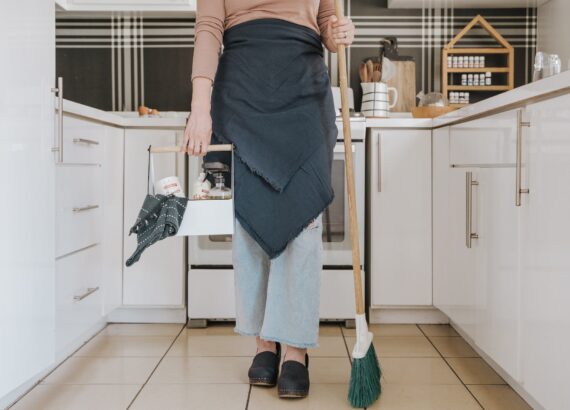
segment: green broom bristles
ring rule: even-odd
[[[378,360],[373,344],[371,344],[365,356],[359,359],[353,359],[351,373],[348,397],[350,404],[355,408],[361,408],[368,407],[379,398],[381,391],[381,385],[380,380],[381,376],[381,372]]]

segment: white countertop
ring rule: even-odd
[[[422,119],[412,118],[410,114],[395,114],[388,118],[366,118],[367,127],[376,128],[418,128],[427,129],[436,128],[523,106],[533,102],[563,94],[570,93],[570,70],[556,76],[547,78],[515,89],[465,107],[434,119]],[[139,117],[137,112],[110,112],[97,109],[64,99],[64,112],[102,122],[111,125],[129,128],[184,128],[189,112],[172,112],[162,113],[163,117]]]

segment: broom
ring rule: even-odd
[[[343,124],[343,135],[345,150],[345,162],[350,220],[350,228],[352,247],[352,258],[355,290],[356,312],[355,322],[356,326],[356,342],[352,352],[352,366],[348,397],[350,404],[357,409],[369,406],[378,399],[381,392],[380,378],[381,374],[379,364],[372,341],[373,335],[368,329],[366,320],[362,290],[360,251],[359,246],[354,183],[352,153],[352,149],[349,106],[347,84],[347,69],[345,49],[345,45],[341,44],[338,47],[338,60],[341,100],[341,108]],[[343,17],[343,11],[341,0],[335,0],[336,15],[339,20]]]

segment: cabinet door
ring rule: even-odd
[[[479,165],[514,164],[516,153],[517,111],[512,110],[506,112],[459,124],[450,127],[450,139],[449,160],[451,164],[472,165]]]
[[[520,283],[519,266],[519,208],[515,206],[515,167],[506,168],[483,168],[478,171],[479,185],[478,237],[477,241],[480,251],[477,256],[476,293],[476,322],[475,343],[510,375],[514,377],[518,376],[519,342]]]
[[[0,240],[0,322],[2,336],[0,340],[0,408],[8,407],[8,394],[52,364],[54,359],[54,335],[55,255],[54,154],[50,151],[54,144],[54,95],[50,89],[55,86],[55,6],[53,2],[42,0],[4,1],[1,6],[0,41],[2,90],[0,101],[0,174],[2,178],[2,235]]]
[[[139,261],[130,267],[123,266],[123,305],[168,306],[179,307],[184,306],[184,278],[185,266],[183,237],[172,237],[160,241],[152,245],[144,251]],[[147,193],[148,145],[169,146],[180,144],[182,135],[176,131],[166,130],[125,130],[125,168],[124,183],[125,187],[124,204],[124,262],[136,250],[136,235],[127,235],[131,227],[135,222]],[[154,158],[156,180],[170,176],[178,175],[184,187],[184,157],[176,152],[167,154],[157,154]]]
[[[370,179],[369,177],[371,235],[370,239],[371,299],[373,305],[391,305],[419,306],[432,304],[431,248],[431,132],[427,130],[382,130],[376,129],[371,132],[369,146],[371,153]]]
[[[102,281],[104,301],[103,308],[103,315],[107,314],[117,307],[121,305],[122,301],[123,247],[123,189],[124,129],[108,126],[104,126],[104,138],[102,142],[103,159],[102,163],[103,173],[103,233],[102,242],[103,256]]]
[[[528,196],[524,194],[521,208],[522,234],[522,313],[521,345],[522,351],[522,369],[521,382],[525,388],[545,409],[570,409],[570,390],[568,386],[568,370],[570,366],[570,219],[569,215],[570,185],[568,178],[570,174],[570,96],[566,95],[529,106],[527,110],[531,126],[523,135],[526,178],[522,178],[530,192]]]
[[[449,128],[434,130],[433,137],[433,159],[434,163],[433,194],[433,247],[434,305],[444,312],[457,325],[473,339],[475,335],[477,326],[476,301],[476,279],[478,272],[479,259],[482,252],[477,239],[471,239],[471,248],[467,248],[467,220],[472,220],[471,233],[477,233],[478,223],[478,204],[479,194],[478,185],[468,184],[467,174],[471,172],[471,181],[478,181],[479,173],[478,169],[462,168],[451,168],[449,162]],[[469,203],[467,194],[471,189],[471,197]]]

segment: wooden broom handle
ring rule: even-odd
[[[340,43],[337,50],[341,100],[341,111],[343,123],[343,137],[345,149],[345,165],[347,184],[350,224],[350,230],[352,246],[352,257],[355,291],[356,314],[365,314],[362,286],[360,253],[356,207],[355,188],[354,180],[351,132],[347,80],[346,46]],[[336,15],[339,20],[344,17],[342,0],[335,0],[335,7]]]
[[[151,146],[150,151],[152,153],[169,153],[186,152],[181,150],[181,146]],[[209,145],[207,150],[208,152],[227,151],[232,151],[232,144],[213,144]]]

